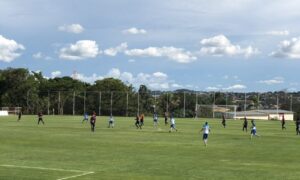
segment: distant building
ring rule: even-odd
[[[285,119],[285,120],[289,120],[293,121],[294,119],[294,112],[290,111],[282,110],[281,109],[277,110],[271,109],[273,110],[256,110],[246,111],[232,112],[228,112],[226,113],[228,118],[235,119],[242,119],[245,117],[248,119],[267,120],[282,120],[283,115]]]

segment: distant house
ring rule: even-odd
[[[283,110],[279,109],[273,109],[271,110],[256,110],[246,111],[232,112],[228,112],[226,113],[228,118],[235,119],[242,119],[245,117],[248,119],[267,120],[282,120],[283,115],[285,119],[285,120],[289,120],[293,121],[294,119],[294,112],[290,111]]]

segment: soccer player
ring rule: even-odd
[[[203,137],[204,145],[207,146],[208,139],[208,135],[210,132],[211,131],[209,126],[207,121],[206,123],[205,121],[205,123],[202,128],[201,131],[203,131]]]
[[[259,135],[258,135],[256,130],[256,126],[254,126],[256,125],[252,126],[251,133],[251,140],[253,136],[255,136],[259,137]]]
[[[155,129],[158,125],[158,116],[157,112],[154,112],[153,119]]]
[[[224,114],[222,114],[222,124],[225,129],[226,126],[226,120]]]
[[[298,117],[295,123],[296,125],[296,135],[300,135],[300,118]]]
[[[140,129],[143,125],[144,127],[144,114],[141,114],[140,117]]]
[[[135,126],[138,128],[136,129],[140,128],[141,129],[140,123],[139,119],[140,119],[138,114],[137,113],[135,120]]]
[[[164,114],[165,121],[165,125],[169,124],[168,123],[168,113],[166,111]]]
[[[38,115],[38,125],[41,121],[44,125],[45,124],[43,120],[43,116],[42,112],[39,112]]]
[[[170,128],[169,132],[173,132],[171,131],[176,130],[176,133],[177,131],[175,123],[175,117],[174,119],[173,115],[171,115],[170,124]],[[173,113],[172,112],[172,114],[173,114]]]
[[[252,127],[255,126],[255,123],[253,119],[251,121]]]
[[[246,115],[244,118],[243,127],[243,131],[246,131],[247,133],[248,122],[247,117],[246,119]]]
[[[114,128],[114,120],[112,115],[110,115],[109,121],[108,128]]]
[[[18,114],[18,121],[22,120],[21,119],[22,114],[21,109]]]
[[[88,113],[84,113],[84,118],[83,116],[82,124],[84,121],[88,122]]]
[[[92,132],[96,131],[95,130],[96,117],[96,113],[94,111],[93,114],[90,119],[91,129]]]
[[[286,129],[285,124],[285,118],[283,114],[282,116],[282,121],[281,122],[282,126],[282,130],[285,129]]]

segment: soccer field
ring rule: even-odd
[[[84,180],[91,179],[190,179],[300,179],[299,163],[300,137],[295,135],[295,126],[293,122],[287,122],[287,130],[282,131],[280,121],[256,121],[257,131],[261,137],[254,137],[251,141],[249,128],[247,133],[242,131],[242,121],[228,121],[225,130],[221,125],[220,120],[208,120],[211,130],[207,147],[203,146],[202,135],[199,131],[207,119],[176,119],[177,132],[168,133],[169,126],[165,126],[161,117],[159,128],[153,128],[152,118],[145,118],[145,127],[141,130],[134,128],[134,118],[115,117],[115,129],[107,129],[108,117],[98,117],[95,134],[91,132],[89,123],[81,123],[82,116],[44,116],[45,125],[37,125],[37,116],[23,116],[20,122],[16,122],[17,116],[8,117],[0,117],[0,179],[29,180],[38,179],[36,180],[80,179]]]

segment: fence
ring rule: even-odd
[[[37,97],[28,91],[26,98],[27,102],[26,107],[23,107],[23,111],[29,114],[35,114],[41,110],[44,114],[63,115],[81,115],[85,112],[90,113],[95,112],[100,115],[134,116],[138,113],[143,113],[147,115],[152,115],[154,111],[155,111],[162,115],[166,112],[174,112],[174,115],[178,117],[193,117],[197,116],[197,105],[234,105],[237,107],[236,111],[272,109],[279,109],[293,111],[298,115],[300,114],[300,94],[294,93],[277,92],[255,93],[215,92],[195,92],[191,91],[169,92],[164,92],[154,91],[147,93],[124,92],[116,91],[107,91],[103,92],[97,91],[85,91],[81,92],[75,91],[54,91],[40,92]]]

